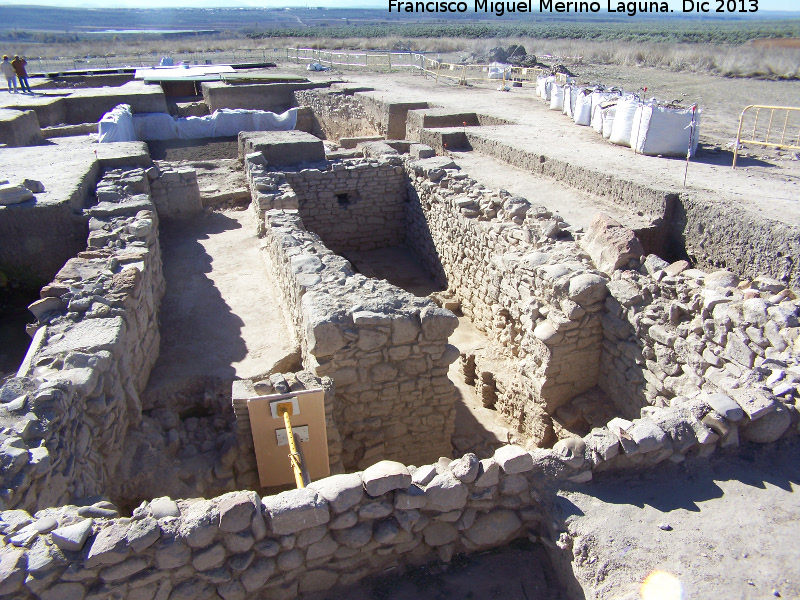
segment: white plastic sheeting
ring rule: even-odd
[[[629,95],[617,103],[613,126],[609,140],[613,144],[630,147],[631,143],[631,136],[635,115],[640,102],[639,98],[635,95]]]
[[[144,113],[133,115],[133,122],[135,131],[136,139],[144,141],[153,140],[166,140],[178,138],[178,129],[176,125],[176,120],[170,115],[166,113]]]
[[[551,96],[550,109],[553,110],[563,111],[564,95],[564,87],[553,84],[551,91]]]
[[[98,124],[98,142],[103,143],[137,141],[132,115],[128,104],[120,104],[102,117]]]
[[[221,109],[208,116],[198,117],[174,118],[166,113],[147,113],[132,115],[128,105],[119,105],[110,112],[103,116],[99,124],[99,142],[140,141],[234,136],[243,131],[282,131],[295,129],[298,109],[292,108],[280,115],[270,112],[239,109]]]
[[[637,152],[645,155],[680,156],[694,156],[698,145],[700,110],[695,110],[694,115],[694,125],[692,124],[693,116],[693,108],[679,109],[643,104],[638,107],[633,122],[633,126],[630,143],[632,148]]]

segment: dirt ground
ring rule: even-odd
[[[542,546],[519,540],[501,549],[469,556],[457,556],[448,564],[436,563],[408,570],[404,573],[389,574],[367,579],[357,586],[346,591],[350,600],[567,600],[554,573],[549,559]],[[344,597],[338,593],[324,595],[318,600]]]
[[[147,142],[151,157],[155,160],[166,160],[174,162],[183,161],[211,161],[221,159],[236,159],[238,155],[238,137],[205,138],[194,140],[163,140]]]
[[[573,546],[575,575],[593,593],[586,598],[625,600],[638,600],[640,584],[652,571],[664,571],[680,579],[685,591],[684,600],[752,600],[772,598],[800,599],[800,459],[800,441],[796,438],[764,447],[749,444],[730,454],[691,460],[681,465],[663,464],[649,470],[622,476],[602,475],[589,484],[559,492],[553,516],[568,535],[563,539]],[[652,596],[667,600],[670,596]]]
[[[535,87],[512,88],[511,92],[498,92],[496,82],[466,87],[405,72],[386,74],[337,71],[319,74],[305,72],[310,79],[329,80],[339,77],[354,84],[372,86],[376,96],[402,98],[407,101],[425,101],[434,106],[500,117],[516,124],[481,128],[480,135],[518,149],[548,156],[600,173],[612,171],[620,178],[650,187],[686,192],[708,201],[735,205],[763,216],[792,225],[800,223],[800,160],[793,160],[791,152],[747,151],[735,171],[731,169],[732,153],[725,145],[735,137],[739,114],[744,107],[755,102],[782,104],[800,96],[800,81],[732,80],[710,76],[615,67],[603,83],[636,87],[639,82],[648,86],[648,93],[664,99],[675,99],[686,93],[686,106],[697,99],[704,110],[700,127],[700,142],[710,150],[698,154],[689,167],[687,184],[684,188],[685,159],[652,157],[635,154],[630,149],[610,144],[589,127],[579,127],[566,117],[549,109],[549,105],[535,95]],[[295,65],[284,65],[287,70],[300,69]]]
[[[257,377],[271,371],[273,366],[295,350],[296,343],[283,317],[277,288],[271,277],[271,266],[265,265],[251,211],[221,211],[201,215],[190,220],[162,223],[160,236],[167,289],[160,310],[161,334],[160,355],[148,384],[150,389],[171,382],[206,376],[228,379]]]

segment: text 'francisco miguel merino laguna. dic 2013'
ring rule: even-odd
[[[479,13],[493,14],[500,17],[505,14],[534,12],[537,4],[539,13],[599,13],[603,8],[598,0],[584,1],[538,0],[499,1],[485,0],[474,0],[474,12]],[[410,13],[463,13],[469,10],[468,3],[462,0],[443,0],[407,1],[389,0],[389,12]],[[711,12],[724,13],[739,13],[758,12],[758,0],[712,0],[712,2],[701,0],[683,0],[680,12],[707,13]],[[609,13],[626,14],[631,17],[641,13],[666,13],[673,12],[666,1],[640,0],[636,1],[606,0],[605,10]]]

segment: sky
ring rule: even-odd
[[[363,7],[378,8],[388,8],[388,0],[280,0],[271,2],[262,0],[235,0],[231,1],[217,0],[120,0],[113,3],[114,7],[125,8],[160,8],[171,7],[194,8],[225,7],[229,8],[242,6],[267,8],[278,7],[313,7],[322,6],[326,7],[353,8]],[[95,7],[110,8],[108,0],[0,0],[0,5],[38,5],[68,7]],[[795,11],[800,13],[800,0],[758,0],[758,14],[768,11]],[[670,6],[678,12],[681,8],[681,0],[668,0]],[[716,7],[718,0],[707,0],[712,8]],[[600,0],[601,5],[605,8],[607,0]],[[468,6],[472,7],[474,0],[467,0]],[[619,0],[610,0],[615,7]],[[533,0],[534,5],[538,7],[538,0]],[[749,7],[750,0],[744,0]]]

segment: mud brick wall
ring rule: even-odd
[[[0,454],[3,465],[0,496],[5,507],[35,510],[104,492],[113,477],[128,427],[136,425],[141,418],[140,396],[159,351],[158,307],[164,292],[156,212],[147,192],[147,176],[140,168],[108,171],[98,185],[99,204],[90,210],[88,249],[69,260],[50,283],[41,290],[41,299],[30,306],[40,326],[18,375],[0,388],[0,418],[10,426]]]
[[[401,458],[416,463],[449,454],[455,415],[455,388],[447,376],[448,366],[458,358],[458,350],[446,343],[458,323],[452,312],[438,308],[431,300],[416,297],[381,280],[374,280],[355,273],[347,261],[326,247],[318,235],[305,230],[302,218],[294,211],[270,210],[265,215],[265,246],[276,269],[276,279],[284,295],[285,305],[301,341],[304,368],[320,376],[329,376],[335,383],[336,402],[332,416],[342,440],[342,459],[346,469],[363,468],[383,458]]]
[[[620,271],[609,284],[610,295],[606,300],[607,314],[603,315],[604,336],[600,385],[617,403],[625,415],[637,414],[643,406],[668,404],[684,398],[704,397],[709,394],[725,394],[736,399],[750,398],[747,413],[751,418],[767,407],[776,406],[776,398],[785,403],[794,404],[800,379],[800,304],[782,283],[766,277],[743,281],[728,271],[706,272],[690,269],[670,275],[665,264],[649,268],[649,273]]]
[[[570,398],[596,385],[602,339],[601,314],[606,293],[606,277],[597,271],[575,243],[555,239],[562,224],[547,211],[509,194],[485,190],[472,179],[449,169],[426,169],[424,161],[408,162],[410,202],[406,204],[406,240],[430,272],[459,300],[463,311],[490,338],[508,362],[494,376],[499,379],[497,408],[531,437],[543,443],[548,433],[543,428],[542,412],[551,413]]]

